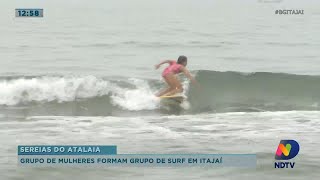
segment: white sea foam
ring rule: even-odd
[[[113,104],[121,107],[121,108],[134,111],[139,110],[150,110],[155,109],[159,107],[159,99],[155,96],[147,82],[143,80],[137,79],[133,79],[133,78],[129,81],[137,87],[138,88],[132,89],[126,89],[124,88],[120,89],[119,87],[118,91],[114,92],[112,96],[111,96]]]
[[[91,98],[106,95],[110,95],[111,101],[112,104],[123,109],[134,111],[143,110],[152,110],[160,107],[160,102],[159,98],[155,97],[154,93],[159,90],[151,87],[146,80],[132,78],[128,79],[127,83],[131,84],[130,88],[120,86],[116,83],[100,78],[94,76],[72,77],[54,77],[44,76],[29,79],[23,78],[8,80],[4,80],[0,81],[0,105],[8,105],[10,106],[22,103],[39,102],[50,102],[54,101],[59,102],[70,102],[79,99]],[[185,90],[183,95],[187,95],[189,82],[184,81],[183,84]],[[186,101],[182,107],[187,109],[189,105]]]
[[[87,76],[83,77],[43,77],[28,79],[23,78],[12,80],[6,80],[0,81],[0,105],[15,105],[21,103],[25,103],[33,101],[44,101],[48,102],[53,101],[64,102],[69,101],[73,101],[77,98],[87,98],[104,95],[108,94],[112,89],[112,85],[107,81],[97,78],[93,76]]]

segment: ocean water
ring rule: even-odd
[[[320,2],[315,0],[304,1],[294,0],[201,0],[152,0],[121,1],[49,0],[12,1],[6,0],[0,2],[0,137],[2,144],[0,151],[0,179],[83,179],[234,179],[238,178],[255,179],[319,179],[320,141],[320,59]],[[61,168],[25,168],[17,166],[16,148],[20,144],[77,144],[118,145],[118,153],[257,153],[257,169],[217,168],[113,168],[105,169]],[[161,77],[161,70],[155,70],[154,65],[165,59],[175,59],[182,54],[188,56],[188,67],[202,88],[193,87],[183,75],[179,75],[184,87],[184,93],[188,98],[180,105],[160,102],[153,94],[166,86]],[[300,152],[294,160],[296,164],[294,169],[274,169],[274,155],[280,139],[295,139],[300,145]],[[44,8],[44,18],[14,18],[14,8]],[[304,9],[304,15],[275,15],[277,9]]]

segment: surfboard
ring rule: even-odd
[[[158,97],[162,100],[172,100],[176,101],[180,103],[185,99],[185,97],[181,95],[173,95],[167,96],[166,95]]]

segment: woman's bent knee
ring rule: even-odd
[[[183,92],[183,87],[179,86],[181,87],[178,87],[176,88],[178,92]]]

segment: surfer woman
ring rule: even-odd
[[[187,63],[187,57],[185,56],[179,56],[178,60],[177,61],[171,60],[166,60],[154,66],[157,69],[162,65],[166,63],[167,63],[170,65],[166,68],[165,68],[162,74],[162,76],[166,82],[169,86],[169,87],[157,93],[156,96],[161,97],[159,96],[166,95],[173,95],[177,93],[179,93],[183,91],[183,88],[180,81],[179,81],[175,75],[181,72],[183,72],[191,81],[191,82],[195,84],[196,82],[189,72],[186,67]]]

